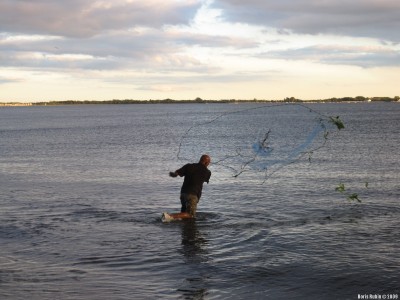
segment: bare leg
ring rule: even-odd
[[[193,216],[186,212],[183,212],[179,213],[169,214],[172,218],[177,219],[188,219],[193,218]]]

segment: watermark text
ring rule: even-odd
[[[399,299],[399,295],[397,294],[376,294],[370,293],[372,294],[358,294],[358,298],[356,299],[363,300],[395,300]]]

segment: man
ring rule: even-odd
[[[170,172],[169,175],[172,177],[178,177],[176,176],[184,177],[184,181],[181,190],[180,200],[182,205],[181,210],[181,214],[175,214],[174,218],[195,218],[196,215],[197,205],[200,199],[202,193],[203,183],[206,182],[208,183],[211,176],[211,171],[207,168],[211,162],[211,158],[207,155],[202,155],[199,162],[191,164],[187,164],[182,167],[174,172]]]

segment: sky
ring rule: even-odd
[[[0,102],[23,102],[79,100],[135,99],[139,100],[160,99],[190,100],[198,97],[209,100],[228,99],[261,99],[280,100],[290,96],[305,100],[363,96],[370,97],[400,96],[400,0],[148,0],[144,1],[130,0],[97,1],[91,0],[0,0]]]

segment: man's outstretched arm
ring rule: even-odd
[[[174,178],[178,176],[179,174],[178,175],[177,171],[173,172],[169,172],[169,176],[171,177],[175,177]]]

